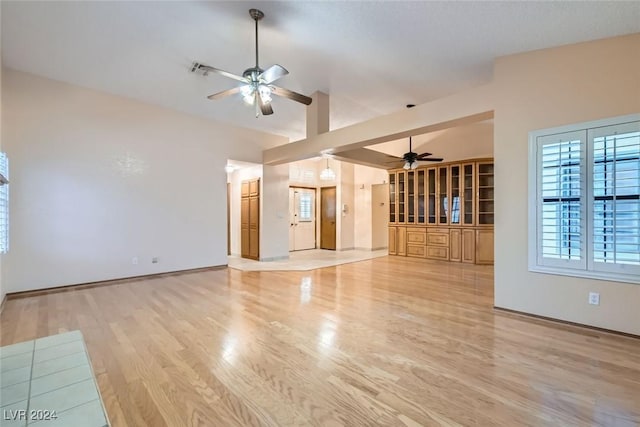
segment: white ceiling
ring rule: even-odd
[[[267,15],[261,23],[260,61],[262,68],[278,62],[292,73],[277,83],[282,86],[309,95],[318,89],[331,95],[331,129],[338,128],[402,109],[408,103],[418,104],[491,81],[493,58],[513,53],[636,32],[640,32],[640,2],[436,2],[214,2],[80,1],[60,2],[2,1],[2,57],[5,66],[210,118],[225,122],[287,136],[293,141],[305,137],[305,110],[303,105],[284,99],[274,100],[275,115],[256,119],[251,108],[244,105],[238,97],[209,102],[206,95],[235,86],[235,81],[216,75],[205,77],[188,72],[194,60],[238,74],[254,64],[253,23],[247,12],[250,7],[258,7]]]

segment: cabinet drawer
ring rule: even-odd
[[[420,232],[413,231],[409,231],[412,229],[407,229],[407,243],[409,244],[424,245],[426,242],[426,232],[424,231],[418,231]]]
[[[448,260],[449,258],[449,248],[447,247],[433,246],[427,246],[426,249],[426,253],[427,251],[426,257],[429,258],[443,260]]]
[[[408,244],[407,247],[407,254],[405,254],[409,257],[416,257],[425,258],[426,256],[426,247],[422,245],[412,245]]]
[[[449,234],[447,233],[428,233],[427,236],[427,245],[447,246],[448,248],[449,244]]]
[[[407,227],[407,232],[413,232],[422,233],[426,233],[426,228],[422,227]]]

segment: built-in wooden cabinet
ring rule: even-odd
[[[394,170],[389,173],[389,253],[393,255],[400,255],[478,264],[493,264],[494,182],[494,165],[492,159],[471,159],[465,161],[421,166],[413,170]]]
[[[456,262],[462,262],[462,230],[458,228],[450,229],[450,237],[449,239],[450,243],[450,247],[449,260]]]
[[[389,229],[389,243],[388,241],[389,254],[394,255],[406,256],[406,227],[398,227],[390,226]]]
[[[476,232],[475,261],[476,264],[494,264],[494,229],[477,229]]]
[[[475,250],[476,234],[476,230],[468,228],[461,230],[461,262],[468,263],[476,263]]]

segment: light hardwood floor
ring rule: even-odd
[[[78,328],[84,335],[112,426],[234,426],[269,425],[382,426],[451,425],[476,426],[570,426],[589,425],[640,426],[640,340],[498,312],[492,310],[492,268],[395,257],[382,258],[307,272],[245,272],[229,269],[187,274],[8,301],[1,318],[1,345],[5,345]]]

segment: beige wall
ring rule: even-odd
[[[385,238],[388,238],[387,227],[388,218],[386,216],[384,223],[374,223],[372,200],[372,185],[377,184],[381,184],[388,180],[388,171],[359,165],[354,165],[354,214],[355,218],[354,227],[354,242],[355,248],[368,250],[381,248],[387,246]],[[375,217],[379,220],[379,216]]]
[[[495,254],[495,305],[501,307],[640,335],[640,286],[636,285],[528,272],[527,257],[528,235],[527,209],[528,131],[640,112],[640,34],[626,36],[515,55],[498,59],[495,64],[494,87],[496,92],[495,129],[496,197]],[[601,296],[601,306],[589,306],[587,300],[589,290],[599,292]]]
[[[351,250],[355,248],[355,210],[354,187],[354,165],[346,162],[339,162],[338,180],[339,184],[337,190],[337,229],[336,250]],[[346,212],[342,210],[344,205],[347,207]]]
[[[7,291],[11,292],[208,266],[226,264],[226,177],[224,166],[228,158],[260,163],[263,147],[285,143],[284,138],[221,124],[170,110],[10,70],[5,70],[2,77],[3,113],[2,139],[12,164],[11,235],[11,252],[4,257],[3,281]],[[139,265],[132,265],[132,257],[138,256]],[[152,265],[151,257],[158,257],[160,262]]]
[[[285,164],[276,166],[263,166],[263,172],[261,206],[260,259],[265,261],[289,258],[289,166]]]

